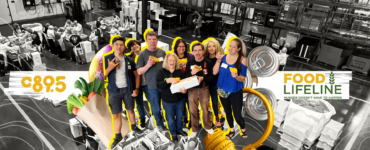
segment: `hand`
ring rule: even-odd
[[[187,64],[183,63],[179,63],[180,67],[182,67]]]
[[[236,73],[231,73],[232,77],[235,78],[239,75]]]
[[[147,62],[147,64],[146,64],[149,68],[152,67],[155,62],[155,59],[154,58],[150,58]]]
[[[192,71],[191,72],[192,75],[194,75],[200,71],[200,69],[196,67],[193,67]]]
[[[178,83],[176,79],[174,78],[169,78],[165,81],[168,83],[174,84]]]
[[[109,69],[113,69],[120,63],[115,63],[114,61],[110,61],[108,58],[108,67]]]
[[[184,86],[182,89],[181,87],[179,92],[185,94],[186,94],[187,90],[186,88],[185,90]]]
[[[203,77],[199,76],[198,77],[198,81],[200,84],[203,80]]]
[[[133,92],[132,97],[134,97],[138,96],[139,90],[137,89],[136,88]]]
[[[224,55],[219,52],[216,54],[216,57],[219,62],[220,61],[221,61]]]

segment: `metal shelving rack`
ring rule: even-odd
[[[279,38],[281,29],[286,29],[295,32],[324,39],[335,39],[354,44],[366,46],[370,46],[369,36],[370,32],[370,0],[361,1],[361,4],[357,1],[351,0],[342,1],[336,0],[331,1],[327,0],[290,0],[290,1],[281,1],[277,21],[274,25],[269,44],[273,43]],[[275,29],[278,29],[278,34],[275,33]]]

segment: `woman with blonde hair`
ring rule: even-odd
[[[220,52],[220,54],[224,55],[224,52],[220,45],[218,41],[214,39],[209,39],[204,45],[205,48],[204,57],[209,59],[214,63],[212,64],[216,64],[217,58],[216,59],[216,54]],[[211,96],[212,102],[213,113],[216,119],[211,121],[214,122],[217,127],[221,127],[220,118],[218,118],[218,101],[217,86],[218,74],[214,76],[214,82],[211,82],[209,87]]]
[[[156,82],[158,89],[161,89],[162,106],[165,113],[165,117],[170,133],[171,140],[175,142],[178,141],[177,135],[187,136],[187,134],[183,132],[182,127],[182,118],[184,106],[184,103],[183,103],[187,90],[182,87],[178,93],[172,94],[170,87],[171,87],[171,84],[176,84],[181,79],[185,78],[185,75],[181,69],[180,70],[179,60],[176,54],[168,53],[165,57],[163,64],[163,68],[158,71],[156,78]],[[176,120],[175,118],[176,115]]]

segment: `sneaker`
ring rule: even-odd
[[[192,37],[197,37],[194,35],[192,35]]]
[[[176,134],[186,137],[188,136],[187,133],[186,133],[183,131],[179,132],[176,133]]]
[[[66,60],[66,58],[61,58],[61,60]]]
[[[135,128],[131,130],[135,133],[133,134],[135,134],[139,136],[143,134],[143,131],[139,129],[139,128],[135,126]]]
[[[197,38],[201,38],[201,36],[197,36]]]
[[[145,119],[140,119],[140,127],[142,128],[146,128],[146,124]]]
[[[111,145],[111,149],[113,149],[117,146],[119,142],[122,142],[120,141],[124,138],[121,137],[119,138],[115,138],[112,144]]]
[[[157,128],[161,131],[167,131],[167,128],[164,126],[160,126]]]
[[[214,134],[214,130],[212,128],[208,130],[206,128],[205,130],[210,134]]]
[[[197,133],[198,132],[192,132],[190,135],[191,139],[192,138],[196,137]]]

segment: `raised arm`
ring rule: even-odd
[[[216,54],[216,56],[217,60],[213,68],[213,74],[216,75],[218,74],[220,69],[221,61],[224,56],[224,55],[219,52]]]

